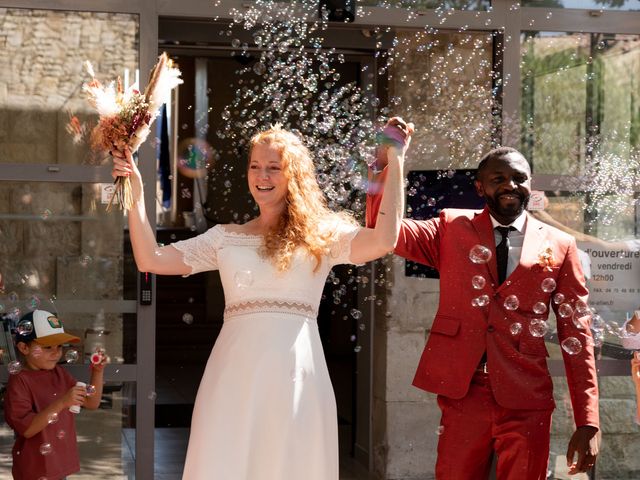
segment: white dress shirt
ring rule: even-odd
[[[526,212],[523,211],[520,216],[515,219],[511,224],[503,225],[496,220],[490,215],[491,220],[494,231],[494,237],[496,247],[502,240],[502,234],[495,228],[500,226],[505,227],[512,227],[517,230],[510,232],[507,239],[508,251],[508,258],[506,276],[507,279],[518,265],[521,257],[527,220]]]

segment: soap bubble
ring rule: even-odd
[[[39,446],[39,451],[41,455],[45,456],[51,454],[53,449],[52,448],[51,444],[47,442],[44,443]]]
[[[561,342],[562,349],[566,352],[571,355],[576,355],[582,351],[582,344],[577,338],[573,337],[568,337]]]
[[[596,314],[593,314],[591,322],[591,326],[592,330],[596,331],[600,331],[604,329],[604,323],[605,323],[603,319],[600,315]]]
[[[86,395],[89,396],[95,395],[96,391],[96,387],[94,385],[88,384],[87,384],[85,388],[86,390]]]
[[[207,141],[197,138],[187,138],[180,141],[178,148],[178,163],[177,167],[179,172],[183,175],[189,178],[202,178],[206,176],[207,172],[207,168],[211,166],[214,160],[215,154],[213,149]]]
[[[22,365],[18,360],[14,360],[8,363],[8,372],[13,375],[18,374],[22,369]]]
[[[79,354],[76,350],[72,349],[69,349],[65,354],[65,361],[68,363],[75,363],[77,362],[79,358]]]
[[[54,424],[59,421],[58,413],[54,412],[53,412],[48,415],[48,424]]]
[[[79,262],[82,267],[86,267],[90,265],[90,264],[93,260],[91,256],[84,254],[86,255],[81,255],[79,259]]]
[[[539,319],[533,319],[529,325],[529,329],[532,336],[537,337],[542,337],[549,331],[549,326],[545,320]]]
[[[565,297],[564,294],[560,293],[556,293],[553,297],[553,301],[556,305],[560,305],[561,304],[565,301]]]
[[[253,276],[251,271],[246,270],[242,270],[236,272],[234,276],[234,280],[236,284],[239,288],[247,288],[251,286],[253,282]]]
[[[520,334],[522,330],[522,324],[518,322],[514,322],[510,327],[510,333],[514,336],[516,336]]]
[[[592,313],[589,307],[585,309],[576,304],[576,307],[574,311],[572,319],[575,326],[579,329],[584,329],[590,326],[592,319]]]
[[[532,308],[533,312],[537,314],[541,315],[547,312],[547,307],[545,303],[540,301],[534,304]]]
[[[473,288],[478,290],[483,289],[486,284],[486,280],[483,276],[479,275],[475,275],[472,279],[472,284]]]
[[[504,305],[505,309],[512,311],[517,310],[519,306],[519,301],[516,295],[510,295],[505,298]]]
[[[359,345],[358,345],[354,347],[354,351],[355,353],[359,353],[361,351],[362,347]]]
[[[32,311],[37,309],[40,305],[41,302],[37,295],[33,295],[26,301],[25,306],[27,309]]]
[[[19,323],[16,329],[17,333],[20,335],[25,336],[31,334],[33,331],[33,326],[32,322],[28,321],[24,321]]]
[[[362,317],[362,313],[360,310],[356,309],[351,309],[350,313],[353,318],[357,320],[361,319]]]
[[[549,293],[553,292],[556,288],[557,285],[555,280],[554,279],[549,277],[544,279],[541,284],[541,288],[544,292]]]
[[[253,67],[254,74],[261,75],[266,74],[267,68],[262,62],[256,62]]]
[[[438,427],[436,431],[436,434],[440,436],[441,435],[444,433],[445,427],[442,425],[438,426]]]
[[[194,319],[192,314],[188,313],[184,313],[182,317],[182,320],[185,324],[190,325],[192,324]]]
[[[558,310],[558,314],[563,318],[567,318],[570,317],[573,313],[573,308],[567,303],[563,303],[559,306]]]
[[[594,333],[593,338],[594,346],[597,347],[602,347],[602,346],[604,342],[604,333],[601,331],[599,331]]]
[[[490,249],[484,246],[480,245],[476,245],[469,251],[469,257],[472,262],[478,264],[484,264],[488,262],[492,257],[492,253]]]
[[[482,307],[488,305],[490,298],[488,295],[484,294],[477,297],[472,300],[472,306],[477,307]]]

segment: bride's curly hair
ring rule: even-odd
[[[293,253],[299,247],[305,248],[316,260],[314,272],[318,270],[323,255],[327,254],[332,243],[336,238],[337,230],[330,227],[344,224],[357,225],[354,219],[345,212],[335,212],[328,208],[325,197],[317,182],[314,165],[310,152],[299,137],[293,133],[277,125],[258,133],[251,138],[250,145],[249,160],[255,145],[263,145],[273,148],[280,154],[284,176],[288,181],[288,192],[286,196],[286,208],[277,225],[265,235],[262,254],[273,262],[280,272],[290,268]]]

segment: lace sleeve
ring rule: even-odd
[[[350,258],[351,252],[351,243],[362,227],[348,224],[340,224],[335,227],[338,231],[334,240],[329,249],[329,261],[332,266],[342,264],[351,264]]]
[[[218,251],[222,244],[223,235],[217,225],[204,233],[195,237],[173,243],[172,246],[183,254],[183,262],[191,268],[191,272],[187,276],[205,271],[218,270]]]

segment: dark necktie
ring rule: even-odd
[[[499,284],[502,284],[505,280],[507,275],[508,253],[509,252],[508,237],[510,231],[516,231],[515,227],[503,227],[497,226],[496,229],[501,234],[502,238],[498,245],[496,247],[496,256],[498,271]]]

